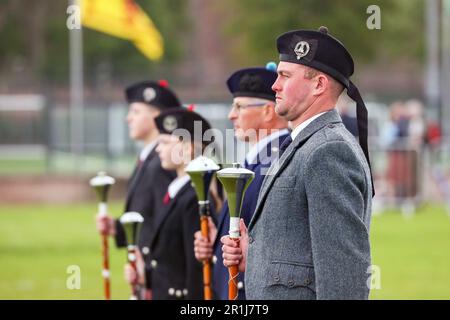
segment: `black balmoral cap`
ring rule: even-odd
[[[318,31],[310,30],[298,30],[287,32],[277,38],[277,46],[280,61],[299,64],[307,66],[322,72],[330,76],[342,84],[347,90],[347,95],[356,102],[357,108],[357,113],[359,142],[370,168],[370,163],[367,138],[368,132],[368,117],[366,107],[358,89],[349,78],[354,72],[354,62],[349,52],[340,41],[329,34],[327,28],[322,26]],[[372,180],[373,196],[375,193]]]
[[[275,93],[271,88],[277,77],[276,68],[276,64],[269,62],[266,68],[258,67],[241,69],[235,72],[228,78],[227,83],[228,88],[233,97],[248,97],[261,98],[273,101],[275,101]]]
[[[280,55],[280,61],[283,61],[300,64],[314,68],[329,75],[341,83],[347,88],[349,87],[349,77],[354,73],[354,64],[351,55],[340,41],[328,34],[328,29],[322,26],[319,31],[307,30],[301,30],[291,31],[283,34],[277,38],[277,48]]]
[[[173,91],[169,89],[166,81],[162,80],[157,82],[155,81],[144,81],[136,83],[126,88],[125,92],[127,103],[142,102],[153,106],[161,110],[172,108],[182,107],[181,103]]]
[[[156,126],[161,134],[175,134],[174,131],[178,129],[184,129],[188,131],[191,136],[191,140],[197,139],[203,139],[204,134],[207,130],[211,129],[211,126],[207,120],[197,113],[189,110],[185,108],[173,108],[162,111],[155,119]],[[196,127],[198,128],[196,133]]]

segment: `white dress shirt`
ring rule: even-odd
[[[295,128],[292,130],[291,135],[292,140],[296,140],[295,139],[301,131],[307,127],[310,123],[328,111],[317,114],[306,120],[300,124]]]
[[[289,133],[289,129],[282,129],[271,133],[271,134],[258,141],[250,150],[247,154],[246,157],[246,162],[250,164],[255,163],[255,161],[259,153],[268,145],[273,141],[281,136]]]
[[[139,156],[139,160],[142,162],[144,162],[148,156],[152,151],[155,147],[157,143],[156,141],[146,145],[141,151]]]
[[[179,191],[180,190],[190,181],[190,176],[186,174],[187,175],[181,176],[183,177],[178,177],[170,183],[168,187],[168,191],[170,199],[176,198],[175,197]]]

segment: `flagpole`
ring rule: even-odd
[[[433,120],[437,120],[441,126],[442,111],[440,107],[440,78],[439,43],[439,0],[427,0],[424,2],[425,8],[425,17],[426,27],[425,31],[426,35],[426,54],[425,93],[427,109],[432,111],[433,116]]]
[[[450,91],[443,87],[448,85],[450,82],[450,0],[443,0],[442,7],[442,28],[441,26],[442,34],[441,38],[442,42],[442,58],[443,70],[441,86],[442,98],[442,105],[443,113],[442,122],[443,126],[442,130],[445,137],[450,137]]]
[[[83,46],[82,27],[80,23],[80,27],[69,30],[69,43],[70,65],[70,148],[75,160],[74,164],[77,171],[82,167],[80,162],[82,158],[84,149],[84,123],[83,119],[84,115],[83,86]],[[69,5],[78,5],[78,0],[69,0]]]

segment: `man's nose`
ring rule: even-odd
[[[128,113],[125,118],[125,120],[128,124],[129,123],[131,122],[131,118],[132,118],[130,113]]]
[[[238,116],[238,114],[235,108],[233,107],[232,107],[228,115],[228,119],[231,120],[233,120],[237,118]]]
[[[271,88],[273,91],[277,92],[281,90],[281,87],[279,81],[279,77],[277,77],[277,78],[273,84]]]

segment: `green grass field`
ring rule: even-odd
[[[94,203],[65,206],[43,206],[39,205],[0,206],[0,299],[102,299],[102,288],[100,248],[100,239],[95,230],[93,213],[97,210]],[[395,212],[388,212],[373,218],[371,234],[373,263],[381,268],[381,290],[372,290],[371,299],[450,299],[450,219],[441,207],[425,206],[413,217],[408,219]],[[126,258],[125,251],[114,249],[114,243],[110,241],[111,250],[112,294],[113,299],[128,299],[129,287],[124,283],[122,269]],[[69,276],[66,269],[73,264],[79,266],[81,271],[81,288],[73,290],[66,288],[66,282]],[[117,214],[122,210],[122,204],[114,203],[110,208],[112,213]]]
[[[100,238],[95,230],[94,217],[96,210],[96,204],[91,204],[64,206],[0,206],[0,262],[0,299],[103,299],[103,293],[101,271]],[[113,299],[127,299],[130,291],[123,279],[123,267],[126,257],[125,250],[115,250],[113,241],[110,241],[110,252],[112,279],[111,291]],[[69,290],[66,286],[66,282],[69,276],[66,269],[73,264],[79,266],[81,271],[81,289]],[[110,206],[111,212],[116,213],[120,212],[122,205],[116,205]]]
[[[95,174],[99,168],[106,168],[116,174],[128,175],[132,172],[136,157],[128,155],[115,158],[110,162],[107,161],[104,155],[98,154],[94,154],[86,155],[80,158],[73,157],[71,154],[60,152],[53,152],[48,159],[43,157],[39,158],[9,159],[0,159],[0,176],[23,176],[51,174],[70,174],[83,172],[85,174]]]

